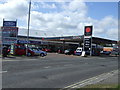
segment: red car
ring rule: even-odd
[[[8,55],[10,52],[10,48],[8,48],[7,53]]]
[[[22,45],[16,44],[15,43],[14,50],[14,55],[26,55],[26,47]],[[34,56],[34,52],[29,49],[28,50],[28,56]]]
[[[42,51],[51,52],[51,49],[43,48]]]

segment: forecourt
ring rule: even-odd
[[[2,71],[0,74],[2,74],[2,87],[5,88],[63,88],[71,85],[78,82],[94,77],[98,75],[112,71],[118,69],[118,58],[116,57],[108,57],[110,56],[102,57],[98,56],[100,57],[95,56],[91,57],[90,56],[86,57],[82,57],[70,55],[65,56],[67,55],[52,53],[48,53],[48,56],[41,58],[43,57],[20,57],[10,58],[6,58],[2,60]]]

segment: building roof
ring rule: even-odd
[[[71,42],[76,42],[74,43],[78,42],[76,43],[82,43],[84,38],[83,39],[83,35],[79,36],[70,36],[56,37],[49,37],[45,38],[41,37],[31,37],[30,35],[29,40],[42,41],[40,40],[49,41],[58,41]],[[92,42],[95,44],[117,44],[117,41],[113,40],[107,39],[96,37],[92,37]],[[28,37],[26,36],[20,36],[19,34],[18,38],[22,39],[26,39]]]

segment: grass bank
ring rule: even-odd
[[[119,85],[117,84],[95,84],[93,85],[88,85],[84,87],[76,89],[77,90],[120,90],[120,83]]]

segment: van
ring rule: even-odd
[[[82,53],[82,49],[83,51],[82,47],[78,47],[75,52],[75,56],[76,55],[80,56]]]

